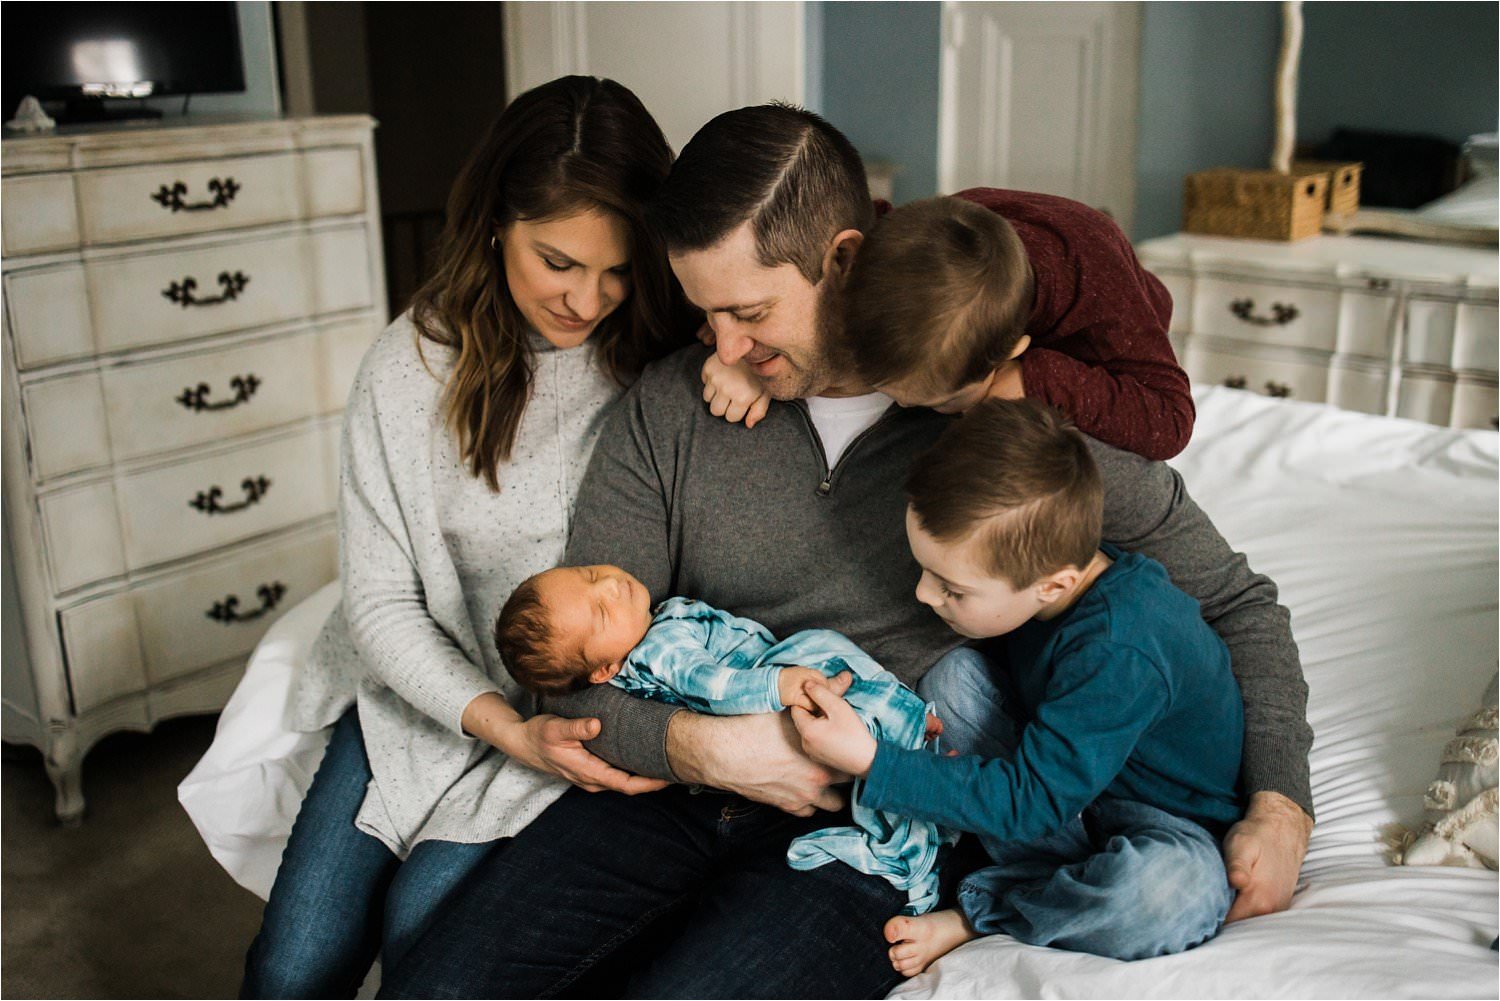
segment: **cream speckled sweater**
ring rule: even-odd
[[[420,840],[484,842],[515,834],[563,792],[567,783],[525,767],[461,732],[460,715],[475,695],[497,690],[527,715],[531,699],[506,673],[493,642],[492,623],[506,597],[521,580],[561,561],[576,493],[607,408],[621,390],[597,364],[592,346],[557,351],[538,336],[533,391],[509,462],[499,469],[500,492],[468,473],[440,411],[440,395],[452,361],[449,350],[423,340],[419,356],[416,330],[405,315],[381,333],[361,364],[344,414],[339,538],[343,599],[322,630],[292,698],[297,728],[311,730],[331,724],[356,700],[373,777],[356,823],[404,858]]]

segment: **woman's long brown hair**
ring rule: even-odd
[[[452,349],[456,358],[443,395],[444,415],[471,475],[483,475],[492,490],[499,490],[498,466],[509,459],[532,388],[533,362],[526,321],[510,297],[500,251],[491,246],[491,237],[515,219],[550,219],[599,208],[617,214],[628,223],[631,290],[627,299],[598,325],[591,339],[602,365],[622,385],[629,385],[647,363],[690,341],[692,324],[668,264],[664,247],[645,222],[644,207],[666,177],[674,157],[658,125],[631,91],[611,80],[569,75],[522,94],[505,108],[463,167],[451,191],[434,275],[414,293],[410,315],[421,337]]]

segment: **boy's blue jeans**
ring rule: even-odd
[[[1177,953],[1213,937],[1233,900],[1216,838],[1200,825],[1142,803],[1102,796],[1060,831],[1028,843],[1008,843],[980,836],[994,864],[966,876],[958,889],[958,904],[973,929],[981,934],[1006,933],[1021,942],[1127,960]],[[1006,711],[989,660],[974,650],[960,647],[939,661],[922,681],[919,692],[935,705],[943,726],[942,749],[989,757],[1010,758],[1019,744],[1021,728]]]
[[[426,927],[449,892],[468,874],[494,845],[428,841],[419,843],[404,863],[380,841],[356,828],[354,820],[364,800],[371,774],[356,710],[351,707],[336,725],[324,757],[296,818],[263,918],[262,926],[248,953],[241,996],[247,998],[353,997],[379,952],[388,964],[398,960]]]

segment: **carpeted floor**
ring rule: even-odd
[[[52,816],[52,790],[36,750],[5,745],[0,789],[0,993],[6,998],[228,998],[236,996],[244,953],[259,924],[262,903],[235,884],[212,859],[176,800],[175,786],[190,770],[213,738],[213,716],[166,721],[151,735],[121,734],[106,738],[89,753],[82,773],[89,811],[80,828],[59,828]]]

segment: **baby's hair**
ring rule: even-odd
[[[946,395],[982,379],[1010,358],[1029,321],[1033,297],[1033,278],[1025,249],[1015,229],[1001,216],[977,204],[952,196],[922,200],[892,211],[870,231],[858,250],[847,284],[843,345],[861,379],[873,388],[899,382],[924,395]]]
[[[495,624],[495,642],[502,661],[513,679],[529,691],[540,695],[563,694],[587,688],[591,668],[583,658],[581,646],[575,650],[565,650],[552,626],[550,613],[542,600],[539,581],[543,574],[537,574],[519,584],[502,607]]]
[[[928,451],[915,461],[905,488],[919,525],[931,536],[950,545],[976,536],[983,543],[977,561],[981,568],[1020,590],[1067,566],[1086,567],[1099,547],[1102,532],[1103,490],[1101,478],[1083,435],[1056,411],[1029,401],[985,400],[949,426]]]

